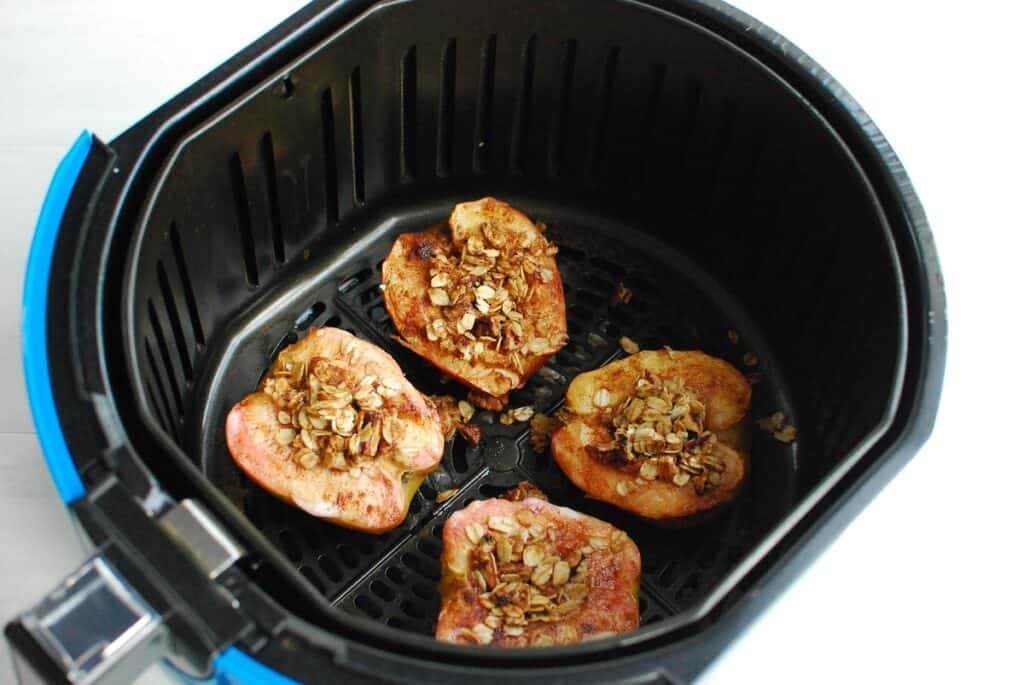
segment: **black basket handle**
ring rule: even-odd
[[[167,624],[174,612],[167,600],[153,585],[140,591],[147,582],[146,561],[127,551],[121,541],[109,540],[104,547],[63,580],[53,591],[6,626],[5,635],[10,647],[18,679],[23,685],[46,683],[82,685],[131,683],[147,667],[173,651],[172,643],[179,644],[184,636]],[[244,551],[197,501],[185,499],[160,513],[152,532],[153,544],[171,547],[187,555],[191,573],[214,582],[242,557]],[[179,566],[176,575],[186,575],[186,570]]]

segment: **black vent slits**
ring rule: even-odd
[[[438,106],[437,154],[436,171],[437,176],[443,178],[451,175],[452,142],[454,119],[455,95],[455,83],[457,52],[456,42],[453,38],[448,40],[443,51],[440,69],[440,94]]]
[[[652,69],[650,90],[647,100],[640,132],[641,139],[639,156],[640,156],[639,173],[632,175],[633,182],[637,185],[643,183],[647,176],[651,157],[651,146],[654,138],[653,134],[658,124],[658,115],[662,100],[667,68],[665,64],[657,64]]]
[[[702,84],[692,80],[687,86],[684,98],[686,110],[680,124],[680,136],[681,146],[678,159],[681,164],[685,162],[694,129],[696,125],[698,114],[700,110],[704,93]]]
[[[152,383],[147,381],[145,385],[148,399],[153,409],[159,423],[166,432],[172,433],[172,423],[167,414],[164,406],[157,400],[157,396]]]
[[[703,196],[705,198],[704,213],[710,212],[715,202],[716,196],[719,189],[724,160],[729,150],[733,140],[737,115],[736,103],[726,100],[718,117],[718,125],[713,142],[710,163],[705,174],[708,186]]]
[[[160,406],[168,422],[168,429],[173,439],[177,439],[177,433],[178,425],[177,418],[178,414],[172,410],[166,389],[162,380],[158,365],[152,351],[152,346],[147,338],[144,342],[144,348],[149,366],[149,370],[156,385],[161,402]]]
[[[495,83],[496,35],[490,34],[484,42],[482,54],[481,70],[478,91],[475,136],[474,134],[473,169],[475,173],[486,173],[488,165],[492,135],[494,93]]]
[[[352,165],[352,174],[353,200],[356,205],[363,205],[365,200],[364,159],[363,135],[362,97],[361,75],[358,67],[352,71],[349,79],[348,88],[349,102],[350,142]]]
[[[235,152],[230,159],[229,169],[239,235],[242,251],[244,276],[248,285],[254,287],[259,285],[258,271],[249,205],[244,176],[239,155]]]
[[[608,52],[599,88],[598,100],[595,109],[586,162],[586,175],[592,178],[598,175],[605,151],[605,139],[609,116],[613,101],[616,75],[619,61],[620,48],[614,45]]]
[[[186,304],[194,339],[197,346],[201,347],[205,345],[205,338],[192,283],[190,279],[178,229],[177,224],[172,222],[170,228],[170,240],[174,259]]]
[[[548,154],[548,171],[551,176],[558,176],[562,169],[565,144],[569,121],[577,50],[577,42],[574,38],[566,42],[562,61],[560,90],[553,114],[553,123],[551,129]]]
[[[510,169],[513,174],[523,174],[523,157],[528,145],[531,97],[533,90],[534,73],[536,60],[536,36],[531,36],[524,45],[522,61],[522,68],[519,91],[515,113],[511,140]]]
[[[335,116],[332,90],[328,88],[321,95],[321,121],[324,163],[324,175],[325,205],[327,221],[330,226],[336,223],[339,217],[337,155],[335,129]]]
[[[276,262],[280,264],[286,261],[286,257],[282,226],[282,222],[273,139],[271,133],[267,131],[261,139],[260,148],[260,156],[265,182],[268,205],[269,222],[271,227],[274,255]]]
[[[400,115],[401,119],[400,134],[400,157],[401,179],[406,182],[414,180],[417,167],[417,142],[416,138],[417,124],[417,57],[416,46],[410,46],[401,60],[400,79]]]
[[[190,382],[193,377],[193,372],[190,351],[185,341],[183,328],[179,317],[178,312],[163,263],[158,260],[157,265],[157,272],[158,282],[167,316],[178,353],[185,379]]]
[[[175,369],[163,330],[151,299],[148,303],[148,313],[158,351],[163,362],[171,397],[173,399],[176,410],[175,416],[181,416],[183,412],[183,399],[181,389],[178,382]]]

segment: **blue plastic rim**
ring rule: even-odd
[[[267,666],[235,647],[229,647],[214,660],[215,671],[214,682],[218,685],[300,685],[298,682],[281,674]]]
[[[68,504],[85,494],[85,489],[68,450],[58,418],[52,389],[48,364],[46,326],[47,293],[56,238],[70,197],[93,143],[93,136],[85,130],[78,138],[57,168],[45,197],[31,245],[24,284],[22,325],[23,363],[30,408],[43,454],[61,499]]]
[[[198,680],[188,676],[168,664],[165,671],[191,685],[300,685],[300,683],[277,672],[235,647],[229,647],[214,659],[214,674],[208,679]]]
[[[93,145],[93,135],[84,130],[57,167],[45,197],[30,248],[23,292],[22,342],[24,371],[31,412],[44,457],[61,499],[68,505],[85,494],[84,485],[74,465],[60,425],[52,389],[47,351],[46,321],[47,295],[56,240],[70,197]],[[235,647],[230,647],[214,658],[214,675],[208,680],[191,682],[217,685],[298,685],[295,681],[282,675]],[[179,672],[174,672],[184,680],[190,680]]]

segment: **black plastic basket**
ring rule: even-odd
[[[284,675],[304,682],[376,680],[687,680],[700,671],[917,451],[934,421],[945,355],[944,302],[937,259],[923,212],[897,159],[866,115],[822,69],[767,27],[719,2],[660,0],[418,0],[375,2],[315,2],[109,144],[84,137],[55,181],[34,245],[27,291],[28,381],[40,435],[63,497],[98,552],[88,573],[105,579],[146,629],[123,651],[138,663],[160,654],[194,677],[217,673],[266,683]],[[647,526],[582,496],[544,454],[533,453],[524,425],[503,426],[484,413],[479,448],[456,440],[416,497],[406,523],[381,537],[351,532],[322,523],[273,499],[242,475],[226,451],[222,429],[229,406],[254,388],[275,353],[313,326],[338,325],[386,348],[424,392],[444,392],[437,373],[395,343],[378,288],[380,263],[396,234],[437,223],[458,200],[498,196],[548,224],[565,284],[571,342],[511,401],[551,412],[569,380],[616,357],[622,334],[647,347],[701,348],[756,374],[753,415],[783,411],[800,429],[794,444],[755,436],[750,483],[727,513],[703,525],[671,533]],[[448,513],[526,478],[544,488],[555,501],[610,520],[635,538],[643,554],[642,626],[636,633],[577,646],[523,650],[462,647],[432,641],[441,529]],[[56,599],[7,627],[24,671],[55,678],[85,658],[86,647],[68,648],[44,620]],[[629,305],[612,303],[620,282],[635,293]],[[435,494],[453,487],[458,495],[439,505]]]

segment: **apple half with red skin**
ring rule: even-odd
[[[566,423],[551,436],[551,450],[555,460],[569,479],[588,495],[647,519],[672,525],[718,508],[733,500],[748,472],[743,421],[750,405],[751,387],[745,376],[729,363],[699,351],[662,350],[641,351],[590,372],[577,375],[566,392]]]
[[[532,496],[522,500],[492,499],[474,502],[450,516],[443,530],[441,605],[435,636],[439,641],[507,647],[547,646],[583,642],[635,630],[639,624],[639,581],[642,564],[638,548],[626,534],[605,522]]]
[[[227,446],[237,465],[266,491],[312,515],[344,527],[372,533],[383,533],[396,527],[405,519],[410,502],[426,474],[435,468],[443,455],[444,441],[436,408],[406,379],[394,359],[382,349],[343,330],[333,328],[312,329],[303,339],[281,351],[258,390],[234,406],[226,419]]]
[[[521,387],[567,340],[566,310],[562,283],[554,257],[557,249],[523,213],[498,200],[485,198],[456,205],[447,222],[424,231],[399,235],[382,266],[382,284],[385,304],[401,343],[449,375],[474,390],[470,399],[483,408],[500,410],[507,401],[507,393]]]

